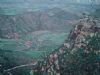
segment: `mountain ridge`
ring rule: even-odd
[[[15,36],[22,34],[27,34],[27,33],[36,31],[41,30],[45,30],[56,31],[57,29],[61,30],[65,30],[66,32],[65,28],[68,27],[68,26],[72,20],[79,19],[79,16],[78,16],[74,14],[72,14],[63,10],[57,9],[56,10],[58,11],[55,11],[55,9],[52,9],[47,11],[41,12],[27,12],[23,14],[17,15],[11,15],[13,16],[9,15],[0,15],[0,25],[1,23],[0,27],[1,35],[2,33],[1,37],[7,38],[8,35],[10,38],[10,35],[12,39],[13,37],[12,38],[13,34]],[[66,15],[64,14],[69,13]]]

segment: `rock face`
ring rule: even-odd
[[[96,22],[95,21],[88,18],[86,18],[81,20],[80,20],[79,24],[75,26],[75,28],[70,32],[69,39],[70,43],[72,41],[74,46],[78,46],[81,47],[82,43],[85,43],[86,42],[86,38],[89,37],[93,37],[95,33],[100,31],[100,29],[96,26]]]

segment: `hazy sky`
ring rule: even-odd
[[[67,3],[72,2],[77,2],[86,3],[91,1],[93,0],[0,0],[0,2],[32,2],[39,3],[42,2],[47,3],[51,2],[49,3],[54,2],[54,3],[57,2],[69,2]],[[100,1],[100,0],[94,0],[96,1]]]
[[[91,3],[90,4],[92,3],[90,1],[92,0],[0,0],[0,13],[8,13],[6,14],[10,13],[10,14],[23,11],[24,10],[28,10],[28,11],[40,9],[38,10],[43,9],[45,9],[55,7],[62,7],[62,9],[64,5],[65,6],[69,4],[70,3],[86,4],[87,4]],[[100,3],[100,0],[94,0],[98,3]]]
[[[13,3],[18,2],[19,3],[20,2],[25,3],[29,2],[38,3],[76,3],[74,2],[79,3],[86,3],[90,2],[90,4],[92,0],[0,0],[0,5],[3,1],[3,3]],[[95,3],[96,2],[97,4],[98,2],[99,4],[100,0],[94,0],[96,1],[92,3]]]

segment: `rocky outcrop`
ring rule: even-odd
[[[37,73],[37,71],[39,75],[43,75],[44,74],[40,72],[46,72],[47,74],[51,73],[49,74],[60,75],[68,75],[66,74],[71,75],[69,74],[76,75],[82,75],[83,73],[86,74],[92,74],[94,71],[92,72],[92,70],[88,70],[86,73],[85,70],[83,70],[79,69],[79,67],[82,67],[83,66],[82,61],[81,62],[79,61],[82,60],[87,60],[83,63],[86,65],[84,65],[85,67],[83,68],[88,68],[89,66],[89,64],[85,64],[86,62],[91,60],[91,58],[89,58],[89,55],[93,55],[93,58],[95,58],[95,54],[97,59],[99,57],[98,55],[100,51],[100,46],[99,48],[100,42],[99,42],[100,36],[99,38],[100,34],[100,27],[99,29],[96,25],[96,22],[95,21],[88,18],[85,18],[81,20],[80,21],[74,28],[69,35],[69,39],[59,48],[48,55],[42,60],[44,61],[40,61],[37,63],[37,67],[30,72],[32,72]],[[99,41],[96,42],[98,43],[95,43],[97,47],[92,47],[94,46],[89,43],[92,42],[93,42],[92,38],[95,38],[94,41],[99,40]],[[80,55],[81,50],[84,53],[82,54],[86,54],[89,59],[85,58],[85,57]],[[100,62],[97,60],[95,59],[92,61],[95,62],[95,60],[99,63]],[[92,64],[91,64],[92,62],[90,62],[91,67],[89,68],[93,68]],[[78,65],[78,70],[76,69],[75,71],[75,69]],[[80,74],[80,72],[78,73],[76,72],[80,71],[82,72]],[[100,64],[99,64],[95,66],[100,66]],[[94,70],[98,70],[98,68],[97,68]],[[76,55],[76,57],[72,57],[74,56]],[[78,61],[76,60],[78,57]],[[90,53],[93,52],[93,54]],[[78,64],[79,62],[80,62],[80,64]],[[74,74],[76,73],[77,73],[78,74]],[[92,63],[94,64],[96,63]],[[81,57],[83,58],[80,58]],[[74,58],[76,59],[73,59]]]

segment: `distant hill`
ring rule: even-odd
[[[21,34],[21,35],[25,35],[31,32],[37,31],[40,30],[57,31],[57,30],[62,31],[67,31],[66,29],[67,27],[71,28],[68,25],[70,24],[71,26],[71,23],[80,18],[79,17],[77,14],[73,14],[69,12],[67,12],[59,8],[52,8],[54,9],[49,9],[45,11],[28,12],[22,13],[24,14],[12,15],[0,15],[0,30],[2,35],[0,37],[3,38],[14,38],[14,36],[17,36]]]

